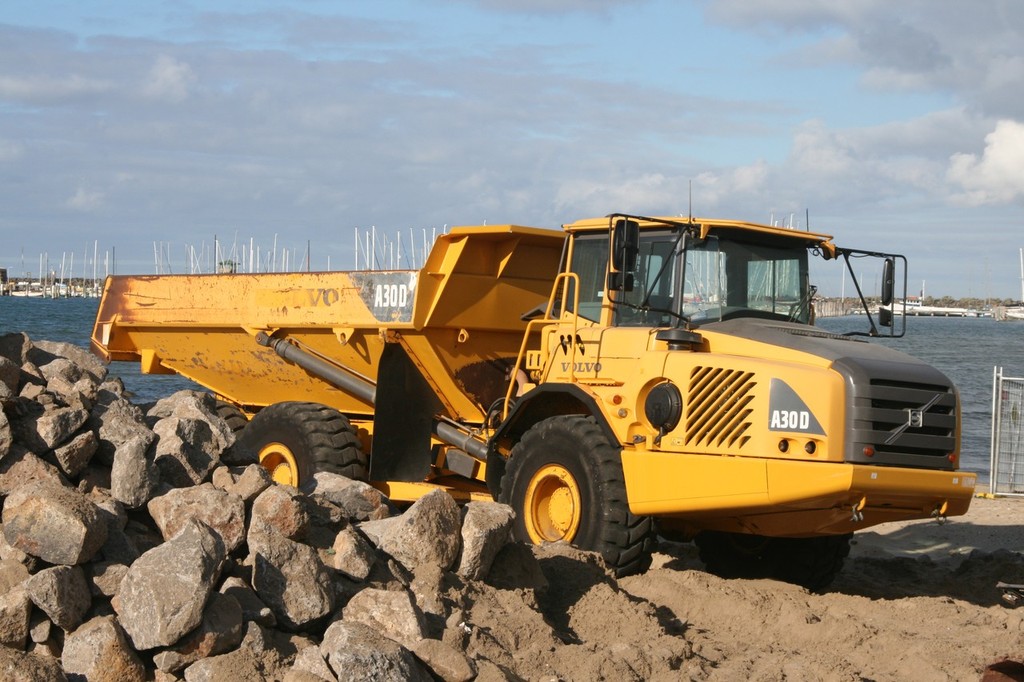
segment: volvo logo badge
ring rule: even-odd
[[[924,409],[907,408],[907,412],[908,416],[907,421],[907,427],[912,428],[919,428],[923,426],[924,416]]]

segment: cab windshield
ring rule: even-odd
[[[806,248],[795,248],[791,245],[749,241],[726,236],[711,236],[703,240],[696,239],[689,230],[681,228],[641,231],[636,266],[623,288],[606,291],[609,244],[607,234],[579,234],[575,239],[573,269],[580,277],[580,316],[598,322],[606,302],[611,304],[613,325],[621,326],[678,326],[684,323],[694,325],[740,317],[760,317],[808,324],[811,320],[811,290],[808,283],[808,257]]]

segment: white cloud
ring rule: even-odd
[[[147,80],[143,86],[143,93],[148,97],[173,102],[180,102],[187,98],[191,86],[197,79],[191,67],[186,63],[177,60],[167,55],[160,55],[147,75]]]
[[[1024,198],[1024,124],[1013,120],[1000,120],[993,131],[985,137],[986,146],[982,155],[958,153],[951,156],[947,176],[950,181],[963,188],[964,192],[954,198],[967,205],[977,206],[987,204],[1007,203]]]
[[[95,211],[103,205],[105,197],[103,193],[95,191],[89,191],[82,187],[78,187],[74,195],[67,200],[66,205],[70,208],[78,211],[87,212]]]

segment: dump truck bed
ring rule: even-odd
[[[511,225],[455,228],[437,240],[422,270],[194,275],[116,276],[107,278],[92,337],[93,351],[109,360],[138,360],[144,373],[178,373],[251,412],[280,401],[295,400],[323,403],[349,414],[372,414],[373,406],[318,379],[254,341],[259,332],[285,339],[376,384],[381,354],[386,343],[400,343],[414,364],[422,368],[447,415],[466,422],[481,422],[489,404],[505,393],[508,368],[516,357],[526,325],[520,315],[547,301],[559,264],[564,237],[562,232]]]

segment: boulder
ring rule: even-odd
[[[97,385],[102,383],[106,378],[108,371],[102,360],[87,350],[71,343],[40,340],[33,343],[31,348],[26,354],[25,359],[41,367],[45,366],[58,359],[65,359],[90,375]]]
[[[250,561],[253,567],[253,586],[259,596],[273,611],[279,623],[292,630],[305,627],[331,613],[334,607],[334,592],[329,572],[322,562],[316,550],[309,546],[295,542],[275,532],[258,533],[251,531],[249,535]]]
[[[182,390],[167,397],[159,399],[145,414],[154,424],[160,420],[171,417],[200,420],[206,422],[210,428],[217,445],[217,452],[222,452],[232,446],[235,441],[235,434],[217,412],[215,399],[212,394],[200,391]]]
[[[76,477],[86,467],[98,448],[98,438],[93,430],[88,430],[77,435],[62,445],[54,449],[54,456],[62,472],[69,477]]]
[[[89,426],[97,432],[99,439],[99,449],[97,455],[106,466],[112,465],[117,448],[137,437],[148,433],[152,438],[152,432],[146,424],[141,409],[123,397],[118,391],[120,384],[107,382],[99,390],[94,407],[90,414]]]
[[[225,547],[220,535],[202,522],[192,519],[187,521],[180,532],[168,541],[146,552],[130,566],[112,603],[120,622],[137,650],[172,645],[201,622],[204,608],[218,578],[226,557]]]
[[[24,649],[29,635],[32,604],[26,588],[22,585],[18,585],[0,594],[0,645]]]
[[[243,616],[241,607],[233,597],[219,593],[213,593],[204,611],[201,623],[172,647],[155,655],[153,660],[158,669],[165,672],[175,673],[202,659],[224,653],[238,646],[242,640]]]
[[[28,336],[21,332],[0,334],[0,357],[4,357],[14,363],[19,367],[25,363],[28,352],[32,347],[32,343]]]
[[[374,588],[366,588],[354,595],[343,609],[343,617],[348,622],[359,622],[367,625],[393,640],[409,648],[425,637],[424,613],[416,606],[410,593],[404,590],[386,590]]]
[[[73,630],[79,626],[91,605],[91,597],[89,587],[82,568],[78,566],[57,566],[39,571],[24,584],[32,602],[55,624],[66,632]]]
[[[94,617],[66,636],[61,661],[64,672],[73,680],[78,679],[93,682],[143,682],[146,678],[145,667],[127,641],[124,632],[112,615]]]
[[[212,480],[213,485],[221,489],[238,495],[247,503],[251,502],[259,495],[273,484],[270,474],[266,469],[258,464],[251,464],[244,467],[232,467],[222,466],[213,471]]]
[[[453,498],[443,490],[437,489],[422,497],[403,514],[396,523],[388,527],[380,537],[378,548],[390,555],[413,573],[422,564],[434,564],[445,570],[450,569],[459,553],[461,517],[459,509]]]
[[[47,410],[35,420],[35,429],[39,439],[45,446],[45,450],[50,450],[67,442],[83,424],[87,421],[89,414],[85,409],[68,407],[59,407]]]
[[[0,496],[9,495],[16,490],[36,481],[47,481],[61,487],[66,484],[66,480],[60,473],[56,467],[46,462],[36,455],[15,443],[11,448],[7,456],[0,460]]]
[[[0,408],[0,461],[9,453],[14,442],[13,434],[10,425],[9,421],[5,413]],[[0,396],[0,400],[3,400],[3,396]]]
[[[165,540],[177,534],[189,519],[198,519],[221,535],[228,553],[239,547],[245,539],[245,506],[240,496],[217,489],[212,484],[206,483],[196,487],[172,489],[148,502],[147,508]]]
[[[6,357],[0,355],[0,400],[8,400],[13,397],[18,395],[18,389],[21,377],[20,363],[17,363]]]
[[[162,419],[155,424],[153,431],[158,437],[154,451],[154,461],[159,469],[162,481],[174,487],[187,487],[203,483],[220,463],[219,456],[221,449],[208,422],[199,419],[172,417]]]
[[[337,677],[328,665],[318,646],[310,646],[301,650],[296,656],[289,674],[286,680],[293,680],[297,682],[307,679],[311,680],[328,681],[336,680]]]
[[[469,682],[477,677],[477,668],[473,660],[454,647],[444,642],[434,639],[424,639],[415,644],[412,651],[421,661],[427,665],[436,677],[445,682]]]
[[[57,659],[45,654],[19,651],[6,646],[0,646],[0,680],[7,682],[67,682],[67,679]]]
[[[398,682],[419,681],[426,682],[432,678],[408,649],[363,623],[338,620],[331,624],[325,632],[320,650],[332,669],[344,675],[345,679],[374,680],[378,682]]]
[[[391,516],[393,511],[390,501],[383,493],[367,483],[354,480],[339,474],[328,472],[316,472],[309,493],[315,499],[322,498],[341,508],[347,518],[360,521],[377,520]]]
[[[282,485],[272,485],[265,489],[253,502],[250,527],[250,532],[270,532],[275,531],[287,538],[298,541],[304,539],[308,534],[311,521],[309,511],[307,498],[294,487]]]
[[[158,469],[148,456],[148,450],[157,437],[148,430],[140,430],[115,448],[110,476],[110,489],[113,497],[130,508],[140,508],[150,500],[160,481],[160,474]]]
[[[240,606],[244,621],[253,622],[265,627],[272,627],[276,625],[276,619],[272,611],[246,582],[240,578],[232,576],[225,579],[220,589],[220,593],[233,597]]]
[[[466,579],[475,580],[483,579],[488,573],[496,555],[511,539],[514,512],[509,505],[491,502],[469,502],[462,510],[463,517],[461,534],[462,550],[457,570],[458,575]]]
[[[36,481],[20,487],[8,496],[3,507],[3,531],[6,539],[12,546],[52,564],[76,565],[91,559],[107,538],[107,527],[97,507],[83,493],[46,481]]]
[[[337,535],[332,547],[332,567],[354,580],[363,581],[368,578],[376,560],[375,550],[362,535],[350,526],[346,526]]]

